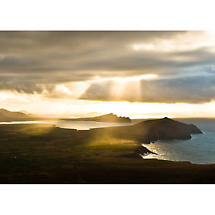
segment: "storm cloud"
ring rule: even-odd
[[[166,32],[161,32],[0,32],[0,90],[13,90],[26,93],[41,93],[45,90],[50,92],[50,96],[56,85],[61,84],[75,82],[83,82],[92,80],[96,77],[102,78],[113,77],[122,77],[137,76],[145,74],[155,74],[160,77],[155,80],[142,80],[140,86],[140,94],[138,98],[133,96],[132,88],[130,85],[122,97],[117,99],[122,100],[148,102],[165,102],[170,103],[178,102],[199,103],[213,100],[215,96],[214,91],[215,81],[214,74],[215,44],[213,40],[208,42],[204,32]],[[80,97],[80,99],[95,100],[106,100],[111,101],[116,99],[110,95],[110,90],[113,85],[112,81],[99,83],[91,83],[88,89]]]

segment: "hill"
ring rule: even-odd
[[[166,117],[162,119],[147,120],[130,126],[102,128],[91,129],[95,131],[100,131],[100,134],[101,133],[108,136],[114,136],[121,137],[138,140],[140,142],[148,144],[148,143],[159,140],[164,140],[183,139],[181,140],[189,139],[191,138],[191,134],[195,134],[202,133],[200,129],[194,125],[192,124],[187,124],[174,120],[173,120]]]
[[[84,121],[91,121],[106,122],[115,122],[126,123],[130,123],[131,121],[132,120],[128,117],[119,117],[116,115],[112,113],[108,114],[95,117],[82,118],[72,119],[63,119],[63,120]]]
[[[92,119],[96,121],[112,122],[121,122],[130,123],[131,121],[132,120],[128,117],[119,117],[116,115],[112,113],[104,115],[103,115],[96,117],[90,119]]]
[[[9,111],[5,109],[1,108],[3,109],[0,109],[0,121],[2,122],[6,121],[4,122],[9,121],[18,121],[29,120],[33,118],[29,115],[25,114],[21,112],[15,112]]]
[[[149,153],[144,146],[140,152],[139,150],[140,142],[129,139],[139,137],[143,137],[151,134],[155,131],[162,133],[163,130],[168,130],[169,126],[175,126],[174,130],[181,130],[182,135],[186,131],[194,133],[200,132],[197,127],[164,118],[159,120],[150,120],[131,126],[120,127],[113,130],[121,132],[122,138],[107,137],[100,134],[110,131],[109,128],[80,131],[73,129],[66,129],[58,128],[50,124],[44,124],[0,125],[0,149],[1,153],[0,160],[0,183],[7,184],[39,183],[44,184],[58,184],[79,183],[102,184],[107,183],[111,184],[122,183],[126,184],[135,183],[198,183],[215,183],[215,165],[198,165],[187,162],[176,162],[163,160],[143,159],[133,153],[139,154]],[[148,130],[144,134],[144,128]],[[135,130],[137,134],[141,136],[135,136]],[[161,136],[163,139],[167,136]]]

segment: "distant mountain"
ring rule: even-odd
[[[128,117],[119,117],[116,115],[112,113],[104,115],[103,115],[96,117],[91,118],[92,121],[92,119],[96,121],[111,122],[121,122],[130,123],[131,121],[132,120]]]
[[[114,122],[129,123],[131,122],[131,119],[128,117],[119,117],[116,115],[112,113],[108,114],[95,117],[82,118],[72,119],[65,119],[63,120],[68,120],[83,121],[91,121],[106,122]]]
[[[21,112],[15,112],[9,111],[5,109],[0,109],[0,120],[1,122],[8,121],[18,121],[29,120],[33,118],[29,115],[25,114]]]
[[[180,139],[184,140],[189,139],[191,138],[191,134],[198,134],[202,133],[200,129],[194,125],[192,124],[187,124],[177,121],[165,117],[165,118],[160,119],[148,120],[129,126],[112,127],[106,128],[100,128],[90,129],[93,131],[103,131],[105,135],[110,136],[110,135],[122,138],[124,137],[126,138],[135,139],[143,143],[148,144],[154,141],[161,140],[167,140]]]

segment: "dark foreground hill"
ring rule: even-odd
[[[144,160],[139,156],[133,156],[137,151],[141,145],[139,140],[142,135],[145,139],[147,135],[158,138],[154,135],[157,131],[162,138],[189,138],[190,133],[198,133],[201,131],[194,126],[179,123],[166,118],[160,120],[146,121],[135,125],[115,128],[94,129],[86,131],[78,131],[74,129],[62,129],[49,124],[15,125],[0,125],[0,183],[93,183],[190,183],[215,183],[215,165],[197,165],[186,162],[177,162],[156,160],[152,159],[148,160]],[[167,130],[172,133],[176,129],[175,134],[161,133]],[[142,147],[142,153],[148,153],[146,148]],[[169,130],[171,125],[175,129]]]

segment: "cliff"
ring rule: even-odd
[[[149,143],[153,141],[160,140],[165,140],[180,139],[184,140],[189,139],[191,138],[191,134],[195,134],[202,133],[200,129],[194,125],[192,124],[187,124],[176,121],[166,117],[162,119],[152,120],[148,120],[137,124],[133,126],[133,129],[135,129],[139,131],[143,131],[143,135],[139,135],[139,133],[136,137],[137,139],[146,143]]]
[[[142,143],[148,144],[151,142],[159,140],[168,140],[179,139],[184,140],[189,139],[191,138],[191,134],[195,134],[202,133],[200,129],[194,125],[192,124],[187,124],[174,120],[173,120],[166,117],[162,119],[148,120],[147,120],[134,125],[129,126],[117,127],[107,128],[91,129],[98,132],[99,131],[104,135],[114,136],[122,138],[125,138],[134,139]]]

